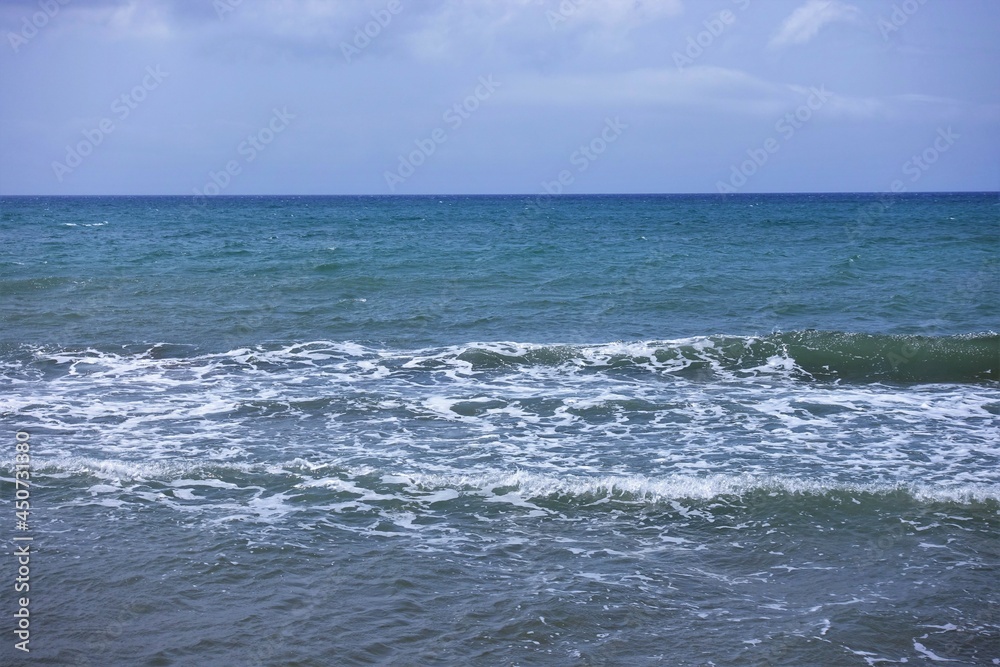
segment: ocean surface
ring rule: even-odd
[[[992,194],[507,197],[0,197],[0,525],[4,528],[0,664],[125,666],[578,665],[676,666],[1000,664],[1000,197]],[[16,549],[30,535],[30,654],[16,650]],[[20,527],[14,519],[17,437],[30,438],[30,518]]]

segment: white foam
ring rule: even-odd
[[[172,486],[178,487],[199,486],[228,489],[240,488],[235,484],[216,479],[196,479],[184,478],[186,479],[173,480],[168,483]]]
[[[460,493],[455,489],[442,489],[420,498],[421,503],[431,504],[448,501],[460,497]]]
[[[943,658],[937,655],[915,639],[913,641],[914,649],[931,661],[940,662],[960,662],[959,660]]]
[[[727,375],[707,356],[719,376],[694,380],[668,373],[691,360],[669,354],[679,346],[692,358],[717,346],[711,338],[564,346],[566,355],[550,354],[547,362],[510,364],[484,369],[457,357],[477,348],[519,358],[541,349],[560,351],[558,346],[508,342],[484,343],[411,351],[327,341],[240,348],[220,353],[164,357],[160,344],[138,353],[31,348],[33,360],[23,372],[57,366],[8,386],[4,406],[30,425],[49,430],[38,466],[53,473],[74,470],[108,480],[197,478],[265,463],[309,479],[338,477],[339,470],[373,466],[379,475],[410,487],[437,476],[446,488],[460,489],[462,479],[485,490],[490,479],[513,485],[522,499],[561,493],[593,495],[598,503],[617,493],[636,499],[706,498],[760,488],[809,493],[851,489],[863,493],[904,492],[926,501],[975,502],[997,498],[1000,471],[1000,417],[985,407],[1000,401],[995,385],[935,385],[891,387],[804,382],[789,379],[790,358],[774,355],[754,377]],[[651,375],[599,371],[624,357]],[[326,466],[326,474],[308,472]]]
[[[421,487],[471,487],[478,490],[490,490],[500,488],[516,488],[511,492],[490,498],[495,502],[523,503],[524,499],[566,495],[573,496],[621,496],[658,502],[689,499],[704,500],[730,495],[738,496],[755,491],[774,491],[797,494],[819,495],[834,492],[878,494],[908,492],[922,499],[958,502],[1000,500],[1000,486],[975,488],[965,487],[950,489],[933,488],[917,485],[887,484],[861,484],[777,476],[727,475],[685,476],[680,475],[661,478],[650,478],[643,475],[585,477],[574,477],[540,474],[520,470],[515,472],[449,476],[412,474],[413,481]]]

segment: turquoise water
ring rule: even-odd
[[[714,334],[746,335],[807,329],[888,334],[963,334],[996,328],[997,198],[993,195],[913,196],[887,201],[875,196],[818,195],[778,197],[720,197],[440,198],[211,198],[198,207],[185,198],[99,198],[5,199],[3,208],[4,270],[12,278],[2,286],[7,310],[4,341],[80,344],[185,343],[217,350],[269,340],[351,340],[403,347],[500,340],[577,343],[659,339]]]
[[[218,665],[859,665],[954,660],[956,665],[1000,664],[1000,435],[1000,198],[993,194],[881,195],[490,197],[0,198],[0,422],[10,444],[0,460],[12,472],[16,431],[30,433],[32,457],[32,662],[39,664]],[[14,486],[10,471],[0,505],[8,517],[7,560],[13,562]],[[21,660],[8,635],[2,655]]]

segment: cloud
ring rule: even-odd
[[[683,13],[683,0],[437,0],[433,2],[398,0],[400,9],[391,16],[391,25],[384,25],[370,52],[394,53],[405,58],[445,62],[485,55],[492,57],[543,52],[621,52],[632,47],[631,31]],[[60,0],[58,22],[61,30],[119,40],[198,41],[211,44],[239,42],[242,53],[276,53],[341,58],[341,43],[350,43],[357,31],[387,13],[388,0],[269,0],[265,2],[246,0],[77,0]],[[0,25],[17,26],[37,8],[38,0],[3,0],[0,4]]]
[[[808,0],[805,4],[794,11],[783,23],[779,30],[770,40],[768,46],[772,49],[779,48],[793,44],[802,44],[807,42],[815,36],[824,25],[836,22],[852,22],[860,18],[861,12],[856,6],[844,3],[837,0]]]
[[[599,105],[622,108],[648,106],[686,107],[761,118],[777,118],[805,103],[817,87],[767,81],[740,70],[713,66],[693,66],[682,70],[671,68],[643,68],[621,73],[605,73],[586,75],[540,76],[525,77],[512,83],[504,97],[516,103],[535,105]],[[825,101],[820,115],[830,118],[864,119],[884,116],[889,112],[885,101],[873,98],[857,98],[836,93],[819,86],[824,92]]]
[[[682,3],[678,0],[585,0],[587,1],[547,3],[547,18],[552,27],[557,27],[562,23],[561,18],[568,24],[574,21],[599,25],[607,28],[616,29],[620,27],[632,28],[657,19],[677,15],[683,12]]]
[[[577,52],[591,51],[604,52],[622,51],[630,46],[629,32],[658,20],[678,15],[684,10],[681,0],[444,0],[425,13],[422,26],[407,37],[413,56],[440,60],[484,52],[494,54],[505,51],[521,54],[539,51],[559,51],[562,47]]]
[[[19,31],[30,16],[34,25],[43,25],[48,33],[85,33],[113,40],[168,40],[177,35],[173,27],[172,6],[157,0],[77,0],[73,2],[31,3],[9,0],[0,9],[0,25],[4,25],[9,30]],[[39,16],[48,18],[44,24],[39,24]]]

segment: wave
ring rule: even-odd
[[[541,344],[510,342],[479,342],[462,345],[414,350],[388,349],[351,342],[316,341],[301,343],[273,343],[203,355],[195,346],[172,344],[119,347],[113,350],[9,346],[0,349],[0,367],[15,372],[29,366],[42,371],[68,370],[73,375],[92,369],[128,371],[185,367],[190,370],[251,368],[257,370],[337,366],[344,371],[366,374],[374,363],[388,373],[408,373],[455,368],[468,372],[520,372],[534,367],[563,369],[573,372],[657,372],[695,380],[732,379],[762,376],[784,376],[795,380],[921,383],[976,383],[1000,381],[1000,335],[991,332],[946,336],[895,335],[807,330],[758,336],[711,335],[672,340],[583,344]]]
[[[841,380],[853,382],[970,383],[1000,381],[1000,334],[991,332],[944,336],[894,335],[807,330],[758,336],[712,335],[673,340],[561,345],[508,342],[488,342],[415,350],[388,349],[351,342],[314,341],[303,343],[274,343],[204,355],[192,345],[170,344],[120,346],[115,349],[0,346],[0,364],[8,370],[29,366],[54,370],[61,366],[76,374],[91,368],[149,369],[150,365],[200,367],[251,367],[256,369],[355,364],[362,368],[375,362],[390,371],[409,372],[459,366],[470,372],[515,371],[531,367],[563,367],[571,370],[614,371],[647,370],[695,379],[710,379],[721,374],[730,377],[782,375],[801,380]]]
[[[565,475],[519,469],[439,472],[389,471],[370,466],[352,467],[332,463],[316,464],[300,459],[271,463],[224,463],[113,461],[70,456],[37,463],[34,474],[70,485],[92,487],[98,480],[102,490],[123,492],[136,482],[146,491],[153,487],[222,489],[222,494],[253,490],[256,496],[278,493],[287,498],[302,493],[319,500],[315,492],[324,488],[332,494],[356,495],[367,501],[378,500],[410,502],[421,504],[473,498],[519,505],[531,503],[585,506],[610,502],[647,506],[682,501],[708,502],[796,496],[842,500],[858,497],[932,503],[976,504],[1000,502],[1000,484],[988,483],[857,482],[779,475],[731,474],[674,474],[654,477],[640,474],[602,475]]]
[[[571,364],[584,367],[619,369],[634,367],[648,367],[695,377],[701,372],[721,371],[743,375],[788,374],[801,379],[841,379],[851,381],[892,381],[926,383],[962,383],[1000,380],[1000,335],[991,332],[940,337],[813,331],[809,330],[758,336],[708,336],[669,341],[570,346],[548,346],[511,343],[475,344],[462,349],[456,356],[476,369],[500,368],[506,366]]]
[[[659,503],[677,500],[715,500],[726,497],[746,497],[758,494],[821,496],[852,494],[871,496],[902,495],[920,501],[969,503],[1000,500],[1000,486],[967,484],[952,487],[896,483],[846,483],[829,480],[805,479],[781,475],[732,475],[716,474],[701,476],[679,475],[652,477],[641,475],[587,477],[565,477],[522,471],[454,477],[449,476],[417,475],[412,478],[414,485],[447,488],[457,485],[461,488],[484,489],[493,493],[513,491],[525,499],[551,499],[560,497],[591,502],[611,499],[628,502]]]

